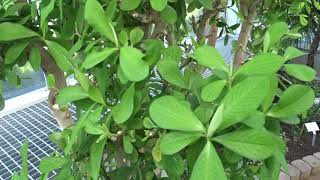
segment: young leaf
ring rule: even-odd
[[[124,11],[131,11],[135,9],[140,5],[141,1],[142,0],[122,0],[120,4],[120,9]]]
[[[215,81],[207,85],[203,88],[202,89],[201,93],[201,97],[204,101],[208,102],[212,102],[213,101],[217,98],[218,98],[224,88],[227,83],[227,81],[225,80],[217,80],[219,81]]]
[[[265,132],[265,130],[261,129],[250,129],[246,130],[239,130],[216,137],[214,137],[214,141],[215,141],[223,145],[229,149],[243,156],[253,160],[262,160],[267,158],[271,156],[274,152],[277,146],[277,143],[269,133]]]
[[[287,48],[284,55],[284,58],[286,61],[291,59],[305,55],[305,54],[307,54],[302,51],[294,47],[291,46]]]
[[[87,98],[89,95],[79,86],[70,86],[63,88],[59,93],[57,97],[57,103],[58,103],[60,107],[62,107],[66,105],[71,102],[82,99]]]
[[[48,23],[47,19],[49,15],[53,10],[54,8],[55,0],[50,0],[49,4],[46,6],[42,8],[41,7],[40,14],[40,27],[44,34],[45,34],[45,32],[47,28],[46,27]],[[49,2],[47,1],[41,1],[44,2]]]
[[[214,147],[210,141],[207,141],[206,145],[205,146],[196,161],[194,165],[190,179],[191,180],[196,180],[200,179],[205,180],[227,180],[226,173],[225,175],[224,168],[218,155]]]
[[[128,154],[132,154],[133,152],[133,150],[134,148],[129,139],[128,136],[123,136],[123,145],[124,151]]]
[[[39,48],[35,47],[32,47],[30,53],[29,60],[31,65],[34,70],[39,70],[41,63],[41,56]]]
[[[98,51],[93,50],[85,59],[82,65],[82,68],[89,69],[95,66],[103,61],[118,50],[117,48],[104,48],[103,50],[98,52]]]
[[[168,4],[162,12],[161,10],[160,16],[163,20],[169,24],[174,24],[177,20],[178,16],[177,18],[177,14],[176,10],[169,5]]]
[[[48,50],[49,52],[52,56],[60,69],[66,72],[71,71],[72,69],[72,65],[69,60],[68,57],[68,52],[64,47],[57,43],[53,41],[45,41],[48,47]]]
[[[119,124],[123,123],[128,120],[133,112],[134,104],[135,85],[133,83],[126,91],[122,96],[120,100],[120,103],[112,109],[112,114],[115,122]]]
[[[316,75],[316,71],[314,69],[309,67],[305,65],[299,64],[285,64],[284,67],[287,74],[296,78],[302,81],[306,81],[309,82],[315,79]]]
[[[220,53],[219,54],[218,50],[212,47],[206,46],[201,46],[196,49],[194,55],[195,58],[199,64],[212,69],[217,69],[222,70],[227,72],[228,70],[227,68],[224,60]]]
[[[47,77],[47,86],[50,88],[54,88],[56,83],[55,80],[55,78],[53,74],[48,74]]]
[[[124,74],[128,80],[136,82],[144,79],[148,76],[149,72],[149,68],[148,64],[144,61],[142,59],[145,55],[137,49],[132,47],[122,47],[120,50],[120,66]]]
[[[45,157],[45,158],[41,160],[39,167],[40,172],[44,173],[48,173],[56,169],[60,168],[67,163],[68,163],[68,160],[64,157]]]
[[[202,135],[198,133],[182,132],[181,132],[174,131],[164,135],[160,140],[160,149],[161,153],[167,155],[171,155],[176,153],[185,148],[185,147],[199,139],[201,136]]]
[[[5,64],[10,64],[14,62],[21,54],[27,46],[28,46],[29,42],[23,42],[15,44],[14,44],[11,46],[10,47],[5,54]]]
[[[233,87],[231,89],[225,97],[223,101],[224,107],[224,120],[220,128],[222,129],[230,126],[236,123],[241,121],[256,110],[264,99],[268,91],[269,86],[269,82],[267,78],[258,76],[254,76],[246,79],[242,81]]]
[[[285,62],[283,58],[283,57],[274,54],[264,53],[266,54],[262,54],[258,55],[248,62],[246,63],[242,66],[240,68],[235,74],[234,76],[236,76],[240,74],[247,75],[268,75],[275,74],[281,67]]]
[[[169,0],[150,0],[151,7],[155,10],[160,12],[164,10],[167,4],[167,1]]]
[[[134,29],[130,31],[130,39],[131,45],[134,45],[138,43],[143,39],[144,35],[144,31],[139,28],[134,28]]]
[[[289,117],[295,115],[300,114],[305,112],[313,105],[315,97],[314,91],[309,87],[304,85],[299,85],[295,84],[297,85],[292,85],[282,94],[278,103],[274,106],[270,110],[267,115],[272,117],[283,118]]]
[[[162,78],[174,85],[175,85],[181,88],[187,88],[187,84],[184,79],[180,71],[176,62],[172,61],[164,60],[166,61],[159,61],[157,65],[159,72]]]
[[[90,25],[97,31],[106,37],[106,38],[112,42],[116,43],[116,40],[112,24],[111,25],[111,20],[107,18],[103,9],[99,2],[96,0],[87,0],[85,7],[85,18],[87,21],[89,25]]]
[[[98,142],[94,141],[91,146],[90,149],[90,174],[93,180],[98,180],[99,178],[99,172],[101,168],[101,162],[103,157],[105,144],[106,144],[106,139],[103,139]]]
[[[278,42],[289,30],[288,25],[284,22],[279,22],[272,24],[266,32],[264,37],[263,46],[263,52],[265,52],[265,53],[269,50],[271,46]]]
[[[0,23],[0,27],[1,31],[0,36],[0,41],[9,41],[26,38],[34,37],[39,35],[33,31],[20,24],[13,23],[7,22],[3,22],[5,23]]]
[[[222,103],[217,109],[210,123],[207,134],[207,137],[212,137],[214,133],[219,127],[221,124],[223,120],[223,114],[224,106]]]
[[[188,108],[179,102],[175,97],[171,96],[163,96],[153,101],[153,102],[150,107],[149,111],[151,118],[159,127],[167,129],[186,131],[204,131],[204,128],[202,124],[189,108]]]

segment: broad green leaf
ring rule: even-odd
[[[96,0],[87,0],[85,8],[85,19],[87,20],[88,24],[92,26],[93,28],[104,36],[111,41],[115,43],[117,43],[113,27],[110,19],[107,18],[103,9],[99,2]]]
[[[203,88],[202,89],[201,94],[201,98],[205,101],[207,102],[211,102],[217,99],[221,93],[227,83],[227,81],[225,80],[217,80],[219,81],[215,81],[207,85]]]
[[[103,61],[118,50],[117,48],[105,48],[101,51],[96,51],[94,50],[90,52],[91,53],[87,55],[82,65],[82,68],[89,69],[95,66]]]
[[[112,109],[112,114],[115,122],[119,124],[123,123],[128,120],[133,112],[134,104],[135,85],[133,83],[126,91],[122,96],[120,100],[120,103]]]
[[[223,116],[224,106],[222,103],[217,109],[212,119],[211,120],[208,130],[207,135],[207,137],[212,137],[214,133],[219,127],[223,121]]]
[[[54,75],[52,74],[48,74],[47,77],[47,86],[50,88],[54,88],[56,84]]]
[[[214,141],[215,141],[223,145],[233,151],[243,156],[253,160],[262,160],[267,158],[271,156],[274,152],[277,146],[277,143],[269,133],[262,129],[250,129],[246,130],[239,130],[216,137],[214,137]]]
[[[59,68],[64,71],[67,72],[72,70],[72,65],[69,60],[68,57],[68,52],[64,47],[57,43],[53,41],[46,41],[47,47],[48,45],[48,50],[51,55],[54,59]]]
[[[133,146],[130,141],[129,137],[127,136],[123,136],[123,145],[124,151],[128,154],[132,154],[133,152],[134,147]]]
[[[34,37],[39,36],[37,33],[27,28],[20,24],[13,23],[7,22],[3,22],[5,23],[0,23],[0,27],[1,31],[0,36],[0,41],[9,41],[26,38]]]
[[[45,34],[45,32],[47,28],[48,27],[46,27],[48,23],[47,19],[49,15],[53,10],[54,8],[55,0],[50,0],[49,4],[46,6],[42,8],[41,7],[40,14],[40,27],[44,34]],[[49,2],[47,1],[41,1],[44,2]]]
[[[62,107],[66,105],[71,102],[86,98],[89,96],[80,86],[69,86],[62,89],[57,96],[57,103],[58,103],[60,107]]]
[[[223,101],[224,107],[224,120],[220,128],[222,129],[230,126],[241,121],[255,111],[259,106],[264,99],[267,93],[268,93],[269,83],[268,79],[264,77],[257,77],[253,76],[246,79],[239,83],[233,87],[231,89],[225,97]]]
[[[309,87],[304,85],[291,85],[281,96],[279,102],[274,106],[270,110],[267,115],[272,117],[283,118],[289,117],[295,115],[303,113],[307,111],[313,105],[315,97],[314,91]]]
[[[17,59],[28,45],[30,43],[26,42],[23,42],[14,44],[6,51],[5,56],[5,64],[10,64],[17,60]]]
[[[280,121],[287,124],[298,125],[300,122],[300,118],[299,117],[295,115],[296,116],[293,116],[279,119],[282,120]]]
[[[185,147],[199,139],[201,136],[202,135],[198,133],[182,132],[176,132],[174,131],[164,135],[160,140],[160,149],[161,153],[167,155],[171,155],[176,153],[185,148]]]
[[[199,0],[199,1],[203,7],[204,7],[211,10],[213,8],[212,5],[213,4],[212,0]]]
[[[120,50],[120,66],[124,74],[128,80],[136,82],[144,79],[148,76],[149,72],[149,68],[148,64],[144,61],[143,60],[144,54],[137,49],[132,47],[122,47]]]
[[[305,65],[299,64],[286,64],[285,63],[284,68],[287,74],[296,78],[302,81],[306,81],[309,82],[315,79],[316,75],[316,71],[312,68],[309,67]]]
[[[87,92],[88,92],[90,86],[90,82],[88,77],[84,74],[78,70],[76,69],[74,70],[75,76],[77,80],[80,84],[83,89]]]
[[[24,179],[28,179],[28,140],[25,140],[21,147],[21,151],[20,149],[22,161],[21,178]]]
[[[60,168],[67,163],[68,163],[68,160],[64,157],[47,157],[43,158],[40,162],[39,168],[40,172],[44,173],[48,173],[56,169],[58,169]]]
[[[257,111],[253,113],[244,120],[241,122],[247,125],[249,127],[255,129],[259,129],[264,128],[265,120],[265,114],[259,111]]]
[[[263,112],[266,112],[270,106],[271,106],[275,96],[277,92],[278,86],[278,78],[276,74],[272,75],[269,75],[268,77],[270,84],[268,90],[268,92],[263,101],[261,104],[261,106],[263,110]]]
[[[174,85],[175,85],[181,88],[187,88],[187,84],[184,79],[182,74],[178,67],[177,63],[173,61],[163,60],[165,61],[159,61],[157,65],[159,72],[162,78]]]
[[[173,46],[170,46],[164,50],[162,59],[165,61],[172,61],[176,63],[178,65],[180,63],[182,55],[182,51],[180,47],[176,45],[171,45]]]
[[[191,180],[199,180],[197,179],[206,180],[227,180],[226,173],[224,172],[224,168],[218,155],[214,147],[210,141],[207,141],[207,142],[205,146],[196,161],[194,165],[190,179]]]
[[[88,95],[89,93],[89,98],[94,101],[101,104],[105,105],[105,101],[103,96],[100,91],[98,87],[94,86],[92,86],[89,88]]]
[[[93,142],[90,148],[90,174],[93,180],[98,180],[100,175],[99,172],[101,168],[101,162],[103,157],[105,144],[106,144],[106,139],[104,139],[97,142]]]
[[[286,61],[291,59],[305,55],[305,54],[307,54],[302,51],[294,47],[291,46],[287,48],[284,55],[284,58]]]
[[[153,102],[150,107],[149,111],[151,118],[160,128],[168,129],[186,131],[204,131],[204,128],[202,124],[189,108],[179,102],[175,97],[171,96],[163,96],[153,101]]]
[[[140,5],[141,1],[142,0],[122,0],[120,4],[120,9],[124,11],[131,11],[135,9]]]
[[[234,76],[236,76],[240,74],[249,75],[270,75],[275,74],[279,69],[280,71],[281,66],[285,63],[284,58],[278,55],[266,53],[264,54],[262,54],[258,55],[248,62],[241,66],[239,70],[237,71],[236,72]]]
[[[130,39],[131,45],[134,45],[138,43],[143,39],[144,35],[144,31],[139,28],[134,28],[134,29],[130,31]]]
[[[115,0],[111,0],[109,3],[105,12],[106,13],[106,17],[109,19],[113,19],[112,18],[114,15],[117,9],[117,1]]]
[[[200,104],[195,110],[194,112],[195,114],[198,118],[203,124],[207,124],[210,120],[212,116],[212,115],[214,112],[214,107],[210,105],[204,104]]]
[[[273,24],[272,24],[266,32],[264,37],[263,46],[263,52],[267,52],[270,48],[272,46],[280,40],[289,30],[288,25],[284,22],[278,22]]]
[[[160,16],[163,20],[169,24],[174,24],[177,20],[178,19],[176,10],[169,5],[168,4],[162,12],[161,10]]]
[[[39,48],[35,47],[32,47],[30,52],[29,59],[31,65],[34,70],[39,70],[41,63],[41,56]]]
[[[150,2],[151,6],[154,10],[159,11],[159,12],[164,10],[167,4],[167,1],[169,0],[150,0]]]
[[[217,69],[225,71],[228,71],[224,60],[220,53],[219,54],[218,50],[212,47],[208,46],[201,46],[196,49],[194,55],[195,58],[199,64],[212,69]]]

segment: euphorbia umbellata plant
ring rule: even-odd
[[[302,55],[301,51],[293,47],[282,47],[280,41],[293,35],[285,22],[274,22],[264,25],[269,27],[261,41],[261,49],[255,49],[256,54],[249,53],[247,60],[243,62],[250,38],[250,33],[258,12],[267,10],[271,1],[260,1],[243,0],[230,2],[217,0],[74,0],[19,1],[15,3],[1,0],[0,40],[1,78],[9,81],[14,84],[20,81],[14,70],[16,66],[24,66],[28,61],[34,69],[43,68],[46,73],[50,90],[49,105],[63,131],[50,134],[50,139],[58,145],[58,150],[42,160],[39,166],[44,180],[53,169],[58,172],[54,179],[151,179],[211,179],[215,180],[234,179],[277,179],[281,168],[287,169],[285,157],[286,146],[280,135],[281,131],[280,123],[299,123],[299,116],[304,114],[313,105],[314,95],[312,89],[304,85],[291,85],[277,72],[282,71],[303,81],[311,81],[315,76],[314,70],[303,65],[290,64],[290,60]],[[231,8],[230,3],[238,5],[239,9],[238,14],[243,22],[238,40],[234,46],[235,58],[231,64],[227,64],[221,54],[214,47],[218,30],[228,37],[240,24],[228,25],[219,12]],[[12,178],[27,178],[26,144],[22,147],[23,169],[19,176],[16,172]],[[68,109],[71,102],[75,107],[77,120],[72,124]],[[65,78],[73,75],[78,83],[67,87]],[[203,72],[207,68],[213,73],[205,78]]]

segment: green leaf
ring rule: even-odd
[[[293,116],[279,119],[281,120],[281,122],[288,124],[294,125],[298,125],[300,122],[300,118],[299,117],[295,115],[296,116]]]
[[[130,39],[131,45],[134,45],[138,43],[143,39],[144,35],[144,31],[139,28],[134,28],[134,29],[130,31]]]
[[[43,158],[40,162],[39,169],[41,173],[48,173],[56,169],[58,169],[62,167],[64,165],[68,163],[68,160],[66,158],[62,157],[47,157]]]
[[[0,92],[0,111],[2,111],[5,107],[5,102],[4,98]]]
[[[143,121],[143,127],[147,128],[145,129],[150,129],[158,127],[151,121],[151,119],[147,117],[145,117]]]
[[[11,46],[10,47],[5,54],[5,65],[10,64],[17,60],[17,59],[28,45],[30,43],[28,42],[20,42],[22,43],[18,43],[14,44]]]
[[[34,70],[39,70],[41,63],[41,56],[39,48],[35,47],[32,47],[30,52],[29,59],[31,65]]]
[[[180,47],[176,45],[171,45],[173,46],[170,46],[164,50],[162,59],[165,61],[172,61],[176,63],[177,66],[180,63],[182,55],[182,51]]]
[[[284,118],[299,114],[306,112],[313,104],[314,103],[315,95],[313,91],[310,87],[303,85],[291,85],[281,96],[279,102],[274,106],[270,110],[267,115],[272,117],[283,118]]]
[[[90,85],[89,79],[86,75],[79,71],[79,70],[76,69],[74,70],[75,76],[77,80],[80,84],[83,89],[87,92],[88,92]]]
[[[224,60],[220,53],[219,54],[218,50],[212,47],[208,46],[201,46],[195,50],[194,56],[197,61],[199,64],[212,69],[217,69],[222,70],[227,72],[228,70],[227,68]]]
[[[145,55],[137,49],[132,47],[122,47],[120,50],[120,66],[124,74],[128,80],[136,82],[145,79],[149,74],[149,68],[148,64],[144,61],[142,59]]]
[[[284,58],[286,61],[291,59],[305,55],[305,54],[307,54],[302,51],[294,47],[291,46],[287,48],[284,55]]]
[[[211,120],[208,130],[207,135],[207,137],[212,137],[214,133],[219,127],[223,121],[223,116],[224,106],[222,103],[217,109],[212,119]]]
[[[160,140],[160,149],[161,153],[167,155],[171,155],[176,153],[185,148],[185,147],[199,139],[201,136],[202,135],[198,133],[176,132],[171,132],[169,133],[164,135]]]
[[[203,124],[207,124],[211,118],[214,112],[214,110],[213,106],[205,104],[200,104],[195,110],[194,112],[199,119]]]
[[[28,140],[25,140],[21,147],[21,151],[20,149],[22,161],[21,178],[24,179],[28,179]]]
[[[151,6],[154,10],[159,11],[159,12],[164,10],[167,4],[167,1],[169,0],[150,0],[150,2]]]
[[[124,11],[131,11],[135,9],[140,5],[141,1],[142,0],[125,0],[121,1],[120,5],[120,9]]]
[[[47,27],[48,22],[47,19],[49,15],[53,10],[54,8],[55,0],[50,0],[49,4],[46,6],[42,8],[41,7],[40,14],[40,27],[44,34],[45,34]],[[41,1],[44,2],[48,2],[46,1]]]
[[[166,60],[168,61],[159,61],[157,65],[159,72],[162,78],[174,85],[175,85],[181,88],[187,88],[187,84],[184,79],[180,71],[176,62]]]
[[[275,74],[281,67],[285,62],[283,57],[274,54],[264,53],[266,54],[262,54],[258,55],[248,62],[246,63],[242,66],[240,68],[235,74],[234,76],[236,76],[240,74],[247,75],[268,75]]]
[[[249,127],[255,129],[259,129],[264,128],[265,120],[265,114],[259,111],[257,111],[253,113],[244,120],[241,122],[247,125]]]
[[[189,108],[179,102],[175,97],[171,96],[163,96],[153,101],[153,102],[150,107],[149,111],[151,118],[159,127],[167,129],[186,131],[204,131],[204,128],[202,124]]]
[[[213,9],[212,4],[213,3],[212,0],[199,0],[200,4],[204,7],[211,10]]]
[[[227,81],[225,80],[217,80],[219,81],[215,81],[207,85],[203,88],[202,89],[201,94],[201,98],[205,101],[207,102],[211,102],[217,99],[221,93],[227,83]]]
[[[163,169],[167,172],[168,176],[173,178],[174,179],[175,179],[181,176],[185,171],[186,164],[184,160],[180,154],[173,154],[175,155],[166,156],[168,155],[163,155],[161,161],[158,163],[159,167],[159,168]]]
[[[98,142],[94,141],[91,146],[90,149],[90,174],[93,180],[98,180],[100,175],[99,172],[101,168],[101,162],[103,157],[105,144],[106,144],[106,139],[103,139]]]
[[[55,78],[53,74],[48,74],[47,77],[47,86],[50,88],[54,88],[56,83],[55,80]]]
[[[7,22],[3,22],[5,23],[0,23],[0,27],[1,31],[0,36],[0,41],[9,41],[26,38],[34,37],[39,36],[38,34],[31,30],[27,28],[20,24],[13,23]]]
[[[122,96],[120,100],[120,103],[112,109],[112,114],[115,122],[119,124],[123,123],[128,120],[133,112],[134,104],[135,85],[133,83],[126,91]]]
[[[263,46],[263,52],[267,52],[270,48],[272,46],[280,40],[285,34],[289,32],[289,30],[288,25],[284,22],[278,22],[273,24],[272,24],[266,32],[264,37]]]
[[[88,95],[89,93],[89,98],[94,101],[101,104],[105,105],[105,101],[103,96],[100,91],[98,87],[94,86],[92,86],[89,88]]]
[[[58,103],[60,107],[62,107],[66,105],[71,102],[86,98],[89,96],[80,86],[69,86],[64,88],[59,92],[59,93],[57,97],[57,103]]]
[[[262,160],[267,158],[271,156],[274,152],[277,146],[277,143],[269,133],[262,129],[250,129],[246,130],[239,130],[216,137],[214,137],[214,141],[215,141],[223,145],[233,151],[239,154],[252,160]]]
[[[91,53],[87,55],[82,65],[82,68],[89,69],[95,66],[103,61],[118,50],[117,48],[105,48],[101,51],[96,51],[94,50],[90,52]]]
[[[92,26],[93,28],[104,36],[109,40],[112,42],[117,43],[113,27],[111,23],[111,20],[107,18],[104,11],[102,7],[97,0],[87,0],[85,7],[85,19],[87,20],[88,24]]]
[[[287,74],[296,78],[302,81],[306,81],[309,82],[315,79],[317,73],[316,72],[314,69],[309,67],[305,65],[299,64],[286,64],[285,63],[284,68]]]
[[[114,15],[117,9],[117,1],[115,0],[111,0],[109,3],[105,12],[106,13],[106,17],[109,19],[113,19],[112,18]]]
[[[176,10],[169,5],[168,4],[162,12],[161,10],[160,16],[163,20],[169,24],[174,24],[177,20],[178,16],[177,18],[177,14]]]
[[[268,109],[272,104],[275,96],[277,92],[278,86],[278,78],[276,74],[272,75],[269,75],[268,77],[270,84],[269,89],[268,87],[268,92],[263,101],[261,104],[261,106],[263,110],[263,112],[266,112]]]
[[[123,136],[123,145],[124,151],[128,154],[132,154],[134,148],[130,141],[130,140],[128,136]]]
[[[259,106],[264,99],[268,91],[269,86],[269,82],[267,78],[263,77],[257,77],[253,76],[246,79],[242,81],[233,87],[231,89],[225,97],[223,101],[224,107],[224,120],[220,128],[222,129],[230,126],[236,123],[241,121],[255,111]]]
[[[210,141],[207,141],[206,145],[205,146],[196,161],[191,174],[190,180],[198,180],[199,178],[202,180],[227,180],[226,173],[225,175],[224,168],[218,155],[214,147]]]
[[[45,41],[48,47],[48,50],[51,55],[54,59],[60,69],[66,72],[71,71],[72,69],[72,65],[69,60],[68,57],[68,52],[64,47],[57,43],[53,41]]]

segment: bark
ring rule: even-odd
[[[318,46],[319,48],[320,38],[320,25],[319,25],[314,37],[311,45],[310,46],[309,54],[308,55],[307,65],[311,67],[314,67],[315,60],[315,56],[317,52]]]
[[[208,38],[208,40],[207,44],[211,46],[215,47],[217,38],[218,30],[218,26],[217,28],[216,24],[212,24],[214,25],[211,25],[210,34]],[[220,19],[219,18],[219,14],[217,12],[216,16],[216,20]]]
[[[257,1],[249,6],[248,6],[247,2],[243,2],[243,4],[240,4],[240,8],[242,13],[246,14],[244,21],[242,24],[241,29],[239,36],[235,53],[233,65],[236,67],[240,66],[243,63],[245,51],[249,40],[255,18],[257,14],[257,7],[258,1]]]
[[[59,90],[66,86],[66,81],[63,70],[61,71],[47,51],[42,47],[38,47],[40,48],[41,56],[41,66],[43,70],[44,70],[46,74],[53,74],[57,83],[55,85],[56,89],[50,89],[48,100],[49,107],[51,111],[53,116],[54,116],[58,123],[60,128],[63,129],[68,127],[72,125],[72,121],[70,113],[68,109],[68,108],[63,110],[59,109],[56,104],[56,95],[58,94],[58,90]]]

